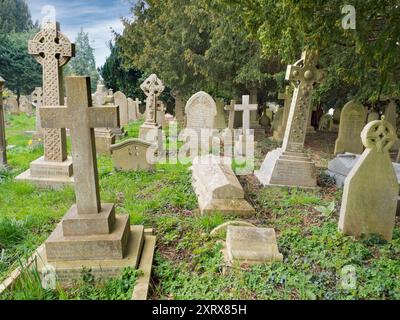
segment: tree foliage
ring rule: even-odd
[[[92,91],[94,92],[96,89],[97,83],[99,79],[99,75],[96,68],[96,64],[94,54],[94,50],[90,43],[89,34],[85,32],[82,28],[77,37],[75,42],[76,50],[76,56],[72,59],[68,65],[70,69],[66,68],[66,73],[68,73],[80,76],[90,76],[91,80]]]
[[[0,0],[0,29],[1,33],[20,32],[25,32],[30,30],[33,26],[29,9],[27,4],[25,0]]]

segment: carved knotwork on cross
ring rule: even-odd
[[[158,104],[157,99],[165,89],[165,87],[161,80],[154,74],[152,74],[146,79],[140,87],[144,93],[147,97],[146,102],[146,107],[147,113],[146,122],[150,124],[156,124],[156,112]]]
[[[36,34],[33,40],[29,41],[28,48],[29,53],[43,66],[43,104],[48,105],[59,106],[64,104],[62,91],[60,87],[62,76],[62,71],[61,67],[65,65],[75,54],[75,47],[64,34],[60,33],[60,28],[58,22],[47,22],[42,26],[42,30]],[[65,129],[46,129],[45,132],[44,146],[45,160],[61,162],[67,158]]]
[[[322,82],[325,77],[325,73],[317,67],[319,55],[317,50],[309,50],[302,53],[302,58],[293,65],[288,65],[286,76],[286,80],[291,81],[295,89],[290,110],[288,125],[285,135],[283,146],[284,151],[302,152],[308,123],[308,119],[310,115],[311,99],[314,85]]]
[[[398,139],[394,127],[387,121],[383,118],[384,119],[370,122],[363,130],[361,134],[361,138],[364,145],[367,149],[374,149],[378,152],[389,152],[390,150]]]

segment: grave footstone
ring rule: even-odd
[[[345,181],[339,223],[339,230],[345,234],[359,238],[364,236],[377,235],[388,241],[391,240],[395,222],[395,218],[399,193],[399,187],[395,172],[393,168],[389,154],[390,150],[397,138],[396,132],[391,124],[385,120],[379,120],[368,123],[361,133],[362,141],[366,149],[350,172]]]
[[[143,226],[130,227],[129,215],[115,215],[115,204],[101,203],[100,198],[97,163],[95,150],[94,127],[119,127],[118,107],[109,106],[97,107],[92,107],[90,91],[90,77],[66,77],[66,85],[68,96],[68,107],[42,107],[40,111],[43,126],[47,128],[70,127],[75,173],[76,178],[75,185],[76,204],[72,206],[45,243],[43,249],[39,250],[38,268],[39,274],[50,263],[55,270],[57,280],[63,285],[70,285],[72,281],[81,278],[82,268],[90,269],[92,274],[96,279],[114,277],[118,276],[123,269],[128,267],[137,268],[145,239]]]
[[[150,170],[154,169],[155,158],[155,154],[157,149],[153,143],[150,143],[140,139],[130,139],[123,142],[116,144],[111,147],[112,157],[115,169],[118,171],[129,171],[146,170]]]
[[[302,58],[293,65],[287,67],[286,80],[291,81],[295,88],[284,138],[282,148],[274,150],[267,155],[259,171],[255,172],[256,177],[264,186],[268,185],[287,186],[310,187],[317,187],[316,178],[315,165],[309,156],[304,153],[304,144],[310,111],[311,105],[311,99],[314,85],[321,82],[324,77],[324,73],[317,68],[318,56],[318,51],[311,50],[303,53]]]
[[[335,155],[344,153],[348,152],[350,153],[361,154],[363,151],[363,145],[360,137],[360,133],[364,129],[366,116],[364,107],[360,104],[354,101],[349,101],[343,108],[341,113],[341,117],[338,137],[335,144]]]
[[[214,155],[195,157],[191,168],[192,174],[192,184],[198,198],[199,208],[201,214],[211,214],[218,213],[230,215],[237,215],[244,216],[253,215],[255,212],[254,208],[244,199],[244,191],[233,171],[231,167],[232,162],[231,158],[218,157]]]
[[[63,77],[62,74],[62,67],[68,63],[71,58],[75,56],[75,47],[64,34],[60,32],[59,23],[49,21],[44,23],[40,32],[36,34],[33,40],[29,41],[28,49],[30,54],[42,65],[43,71],[43,105],[62,106],[64,102],[64,98],[63,89],[61,85]],[[72,161],[71,157],[67,157],[66,131],[65,128],[54,128],[50,129],[46,128],[44,138],[44,156],[32,162],[29,170],[23,173],[16,178],[17,180],[28,181],[36,184],[42,187],[50,187],[52,188],[74,184]]]
[[[248,264],[250,265],[277,262],[283,262],[283,256],[279,251],[276,238],[275,230],[270,228],[263,228],[239,226],[228,226],[226,241],[226,247],[228,262],[229,264],[233,264],[236,262],[243,264]]]

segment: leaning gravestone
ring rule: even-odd
[[[124,126],[128,124],[129,123],[128,110],[128,102],[126,96],[121,92],[119,91],[114,94],[114,101],[115,105],[119,106],[119,107],[121,126]]]
[[[251,265],[275,262],[283,262],[283,256],[279,251],[276,238],[275,230],[270,228],[242,227],[244,226],[229,226],[227,230],[226,246],[227,258],[229,264],[233,264],[237,262]]]
[[[192,184],[198,198],[199,207],[201,214],[211,214],[216,213],[248,216],[255,213],[254,209],[244,198],[244,193],[243,189],[235,175],[231,167],[232,161],[230,158],[224,158],[213,155],[195,157],[192,168]]]
[[[91,107],[90,84],[90,77],[66,77],[66,85],[68,96],[68,107],[43,107],[40,112],[43,126],[49,128],[70,127],[75,175],[75,188],[76,204],[72,206],[61,222],[47,240],[43,248],[39,250],[38,268],[39,274],[49,263],[54,267],[57,280],[66,285],[70,285],[72,281],[80,278],[83,268],[90,269],[95,278],[106,278],[118,276],[122,270],[129,267],[136,268],[140,260],[141,252],[146,243],[143,226],[130,226],[129,215],[115,215],[115,204],[101,203],[100,196],[93,127],[107,128],[119,127],[118,107],[111,106]]]
[[[31,96],[32,102],[36,109],[36,130],[34,134],[34,139],[40,139],[44,136],[44,131],[41,125],[40,116],[40,109],[43,105],[43,92],[42,87],[36,87],[34,91],[32,92]]]
[[[259,171],[255,172],[256,177],[264,186],[268,185],[287,186],[310,187],[317,187],[315,164],[311,159],[304,151],[304,145],[310,112],[312,93],[315,84],[322,82],[325,75],[317,66],[319,56],[317,50],[303,52],[301,60],[297,61],[295,65],[288,66],[286,76],[286,80],[291,81],[295,88],[289,115],[288,122],[283,141],[282,148],[276,149],[268,153]]]
[[[366,116],[364,107],[360,104],[353,101],[349,101],[344,107],[341,113],[341,117],[340,122],[338,138],[337,138],[335,146],[335,155],[342,154],[347,152],[351,153],[360,154],[363,152],[363,145],[360,136],[360,134],[364,127],[365,123]]]
[[[118,171],[129,171],[146,170],[150,170],[154,169],[154,164],[156,159],[155,154],[157,150],[156,146],[153,144],[140,139],[130,139],[123,142],[116,144],[111,147],[112,157],[115,169]]]
[[[368,124],[361,133],[362,141],[366,149],[345,180],[339,224],[339,230],[345,234],[357,237],[369,236],[374,234],[379,236],[388,241],[392,239],[399,192],[399,187],[395,172],[389,154],[390,149],[398,138],[392,125],[384,120],[377,120]]]

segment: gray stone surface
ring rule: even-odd
[[[0,75],[0,169],[3,169],[7,167],[7,163],[6,148],[7,150],[5,131],[5,123],[3,105],[3,95],[2,97],[3,92],[3,88],[5,81]]]
[[[230,263],[236,262],[250,264],[259,264],[275,262],[283,262],[283,256],[279,251],[276,238],[275,231],[274,229],[261,228],[237,226],[228,226],[226,242],[227,255]]]
[[[217,213],[237,215],[253,215],[255,212],[254,208],[244,199],[244,193],[243,189],[235,175],[231,167],[231,159],[219,157],[211,155],[196,157],[191,168],[192,172],[192,184],[198,198],[199,207],[201,214],[210,214]]]

